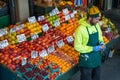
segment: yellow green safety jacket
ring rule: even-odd
[[[90,33],[91,34],[95,32],[96,32],[96,30],[94,26],[92,26],[86,22],[86,18],[81,18],[83,19],[79,20],[79,23],[80,25],[76,30],[74,38],[75,36],[74,45],[75,50],[76,50],[80,53],[87,53],[92,51],[93,50],[93,46],[87,46],[87,44],[89,39],[88,32],[86,28],[87,26]],[[99,42],[103,41],[102,34],[99,24],[97,22],[96,26],[98,30],[99,34],[98,37],[99,35],[99,40],[98,38]]]

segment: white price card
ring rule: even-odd
[[[48,54],[54,51],[55,49],[53,44],[52,46],[48,47]]]
[[[21,26],[16,26],[16,31],[21,30],[24,26],[24,24],[19,25]]]
[[[41,21],[45,19],[44,15],[38,17],[38,21]]]
[[[9,44],[7,40],[2,40],[4,41],[0,41],[0,49],[4,49],[3,48],[8,46]]]
[[[65,15],[69,14],[69,12],[68,8],[66,8],[62,10],[64,14]]]
[[[7,29],[0,29],[0,37],[6,34],[7,34]]]
[[[39,54],[39,56],[43,58],[48,55],[46,49],[42,50]]]
[[[42,30],[45,32],[49,30],[48,24],[46,24],[42,26]]]
[[[65,16],[65,19],[66,21],[70,19],[70,15],[69,14]]]
[[[71,42],[75,41],[74,40],[72,36],[69,36],[66,38],[68,43]]]
[[[20,64],[25,65],[27,63],[27,59],[25,58],[23,58],[22,61],[22,63]]]
[[[16,27],[14,27],[10,29],[10,33],[15,32],[16,32]]]
[[[28,19],[29,23],[31,23],[31,24],[36,22],[36,20],[35,16],[30,17]]]
[[[82,13],[80,14],[82,18],[84,17]]]
[[[26,41],[26,37],[25,34],[19,34],[21,35],[17,35],[18,42],[21,42]]]
[[[77,11],[75,10],[72,12],[75,14],[77,14]]]
[[[31,35],[32,40],[33,40],[39,37],[38,34],[35,34]]]
[[[60,21],[59,20],[55,20],[54,23],[55,28],[56,27],[60,25]]]
[[[38,52],[36,51],[32,51],[31,54],[31,58],[35,58],[38,57]]]
[[[72,18],[74,18],[74,13],[71,13],[70,16]]]
[[[54,16],[55,15],[53,11],[52,10],[49,14],[50,16]]]
[[[57,7],[54,9],[54,10],[56,14],[59,14],[59,11]]]
[[[58,40],[60,41],[56,42],[57,46],[60,48],[65,45],[63,41],[64,40]]]

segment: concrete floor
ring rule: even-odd
[[[101,80],[120,80],[120,45],[116,45],[115,47],[115,51],[113,57],[112,58],[108,58],[108,60],[106,60],[103,64],[102,62],[102,66],[100,67],[102,67],[101,76]],[[111,21],[115,24],[117,29],[118,29],[120,35],[120,9],[113,9],[108,11],[107,11],[103,13],[108,19],[109,17]],[[80,80],[80,72],[78,71],[72,78],[71,80]],[[120,41],[117,43],[120,44]]]

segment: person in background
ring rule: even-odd
[[[79,24],[81,25],[76,29],[74,42],[74,46],[75,50],[76,50],[80,53],[79,57],[79,61],[78,64],[81,74],[81,80],[100,80],[100,76],[101,66],[100,68],[101,62],[101,51],[105,50],[106,47],[103,41],[101,28],[100,27],[98,23],[100,19],[101,15],[101,14],[98,8],[95,6],[91,4],[89,4],[88,7],[87,14],[87,18],[83,18],[85,19],[81,21],[83,22]]]

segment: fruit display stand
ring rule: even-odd
[[[1,63],[0,66],[0,77],[1,75],[0,80],[23,80],[21,78],[16,75],[18,74],[16,74],[8,68],[7,67],[2,65]],[[78,66],[76,65],[73,67],[65,73],[58,77],[56,80],[66,80],[70,79],[71,76],[75,74],[78,70]],[[107,48],[104,53],[108,53],[109,49],[110,49],[120,40],[120,36],[117,37],[106,44]],[[6,78],[6,76],[7,76],[7,77]]]
[[[1,80],[27,80],[34,80],[38,79],[47,80],[66,80],[68,79],[74,74],[78,71],[77,66],[79,56],[78,52],[74,50],[73,45],[74,37],[74,33],[76,29],[78,26],[78,19],[76,19],[76,15],[77,11],[70,11],[66,8],[61,11],[60,11],[56,8],[51,11],[51,12],[44,15],[40,16],[36,19],[35,16],[28,18],[28,22],[22,23],[24,24],[11,25],[6,28],[0,30],[0,64],[1,62],[0,69],[1,72],[0,75],[2,79]],[[118,38],[116,38],[114,42],[114,40],[107,43],[108,46],[114,44]],[[8,78],[4,76],[8,75],[10,79],[5,79]],[[106,52],[103,53],[107,53],[107,50]],[[5,72],[2,71],[5,70]]]

